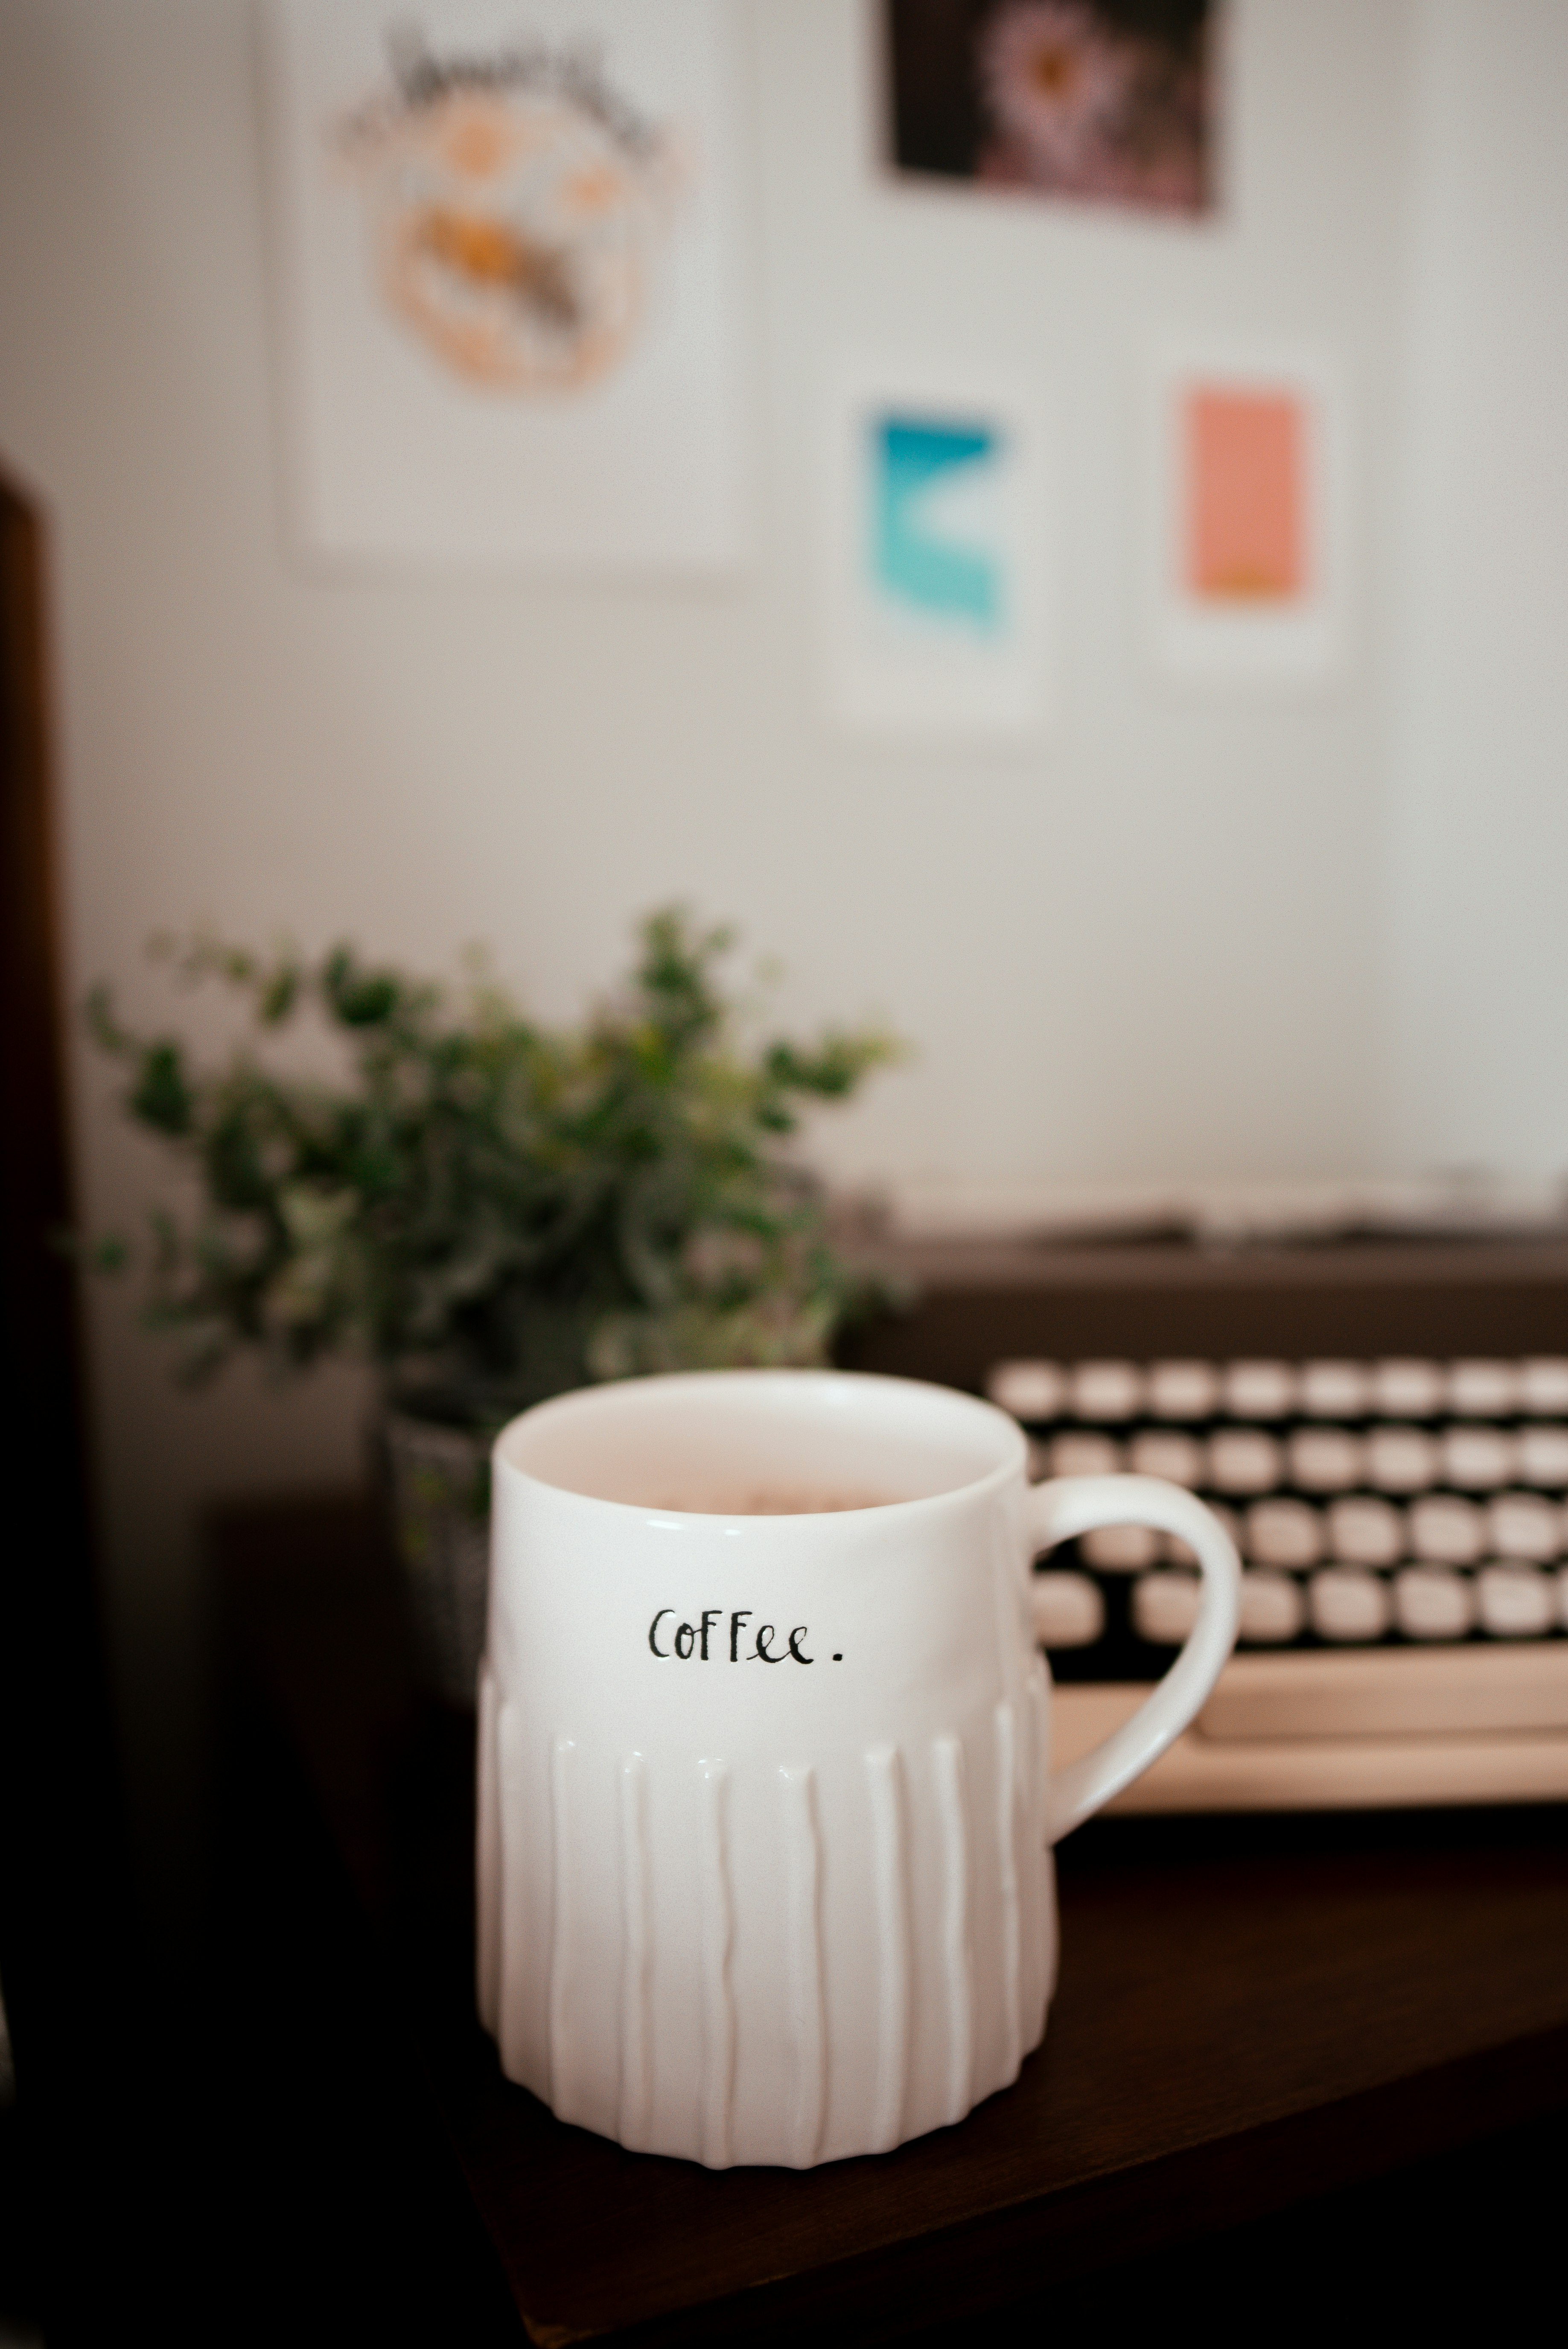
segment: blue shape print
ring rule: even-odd
[[[996,550],[983,543],[990,516],[969,511],[971,492],[989,490],[1002,446],[1002,434],[985,424],[883,416],[873,427],[875,463],[873,564],[876,583],[884,595],[933,617],[963,620],[983,634],[995,634],[1003,619],[1002,567]]]

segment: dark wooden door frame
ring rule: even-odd
[[[75,1221],[66,1100],[58,847],[54,802],[46,533],[38,502],[0,467],[0,1317],[6,1368],[5,1563],[0,1569],[0,1973],[15,2051],[17,2101],[5,2120],[9,2176],[0,2283],[16,2312],[46,2315],[51,2340],[90,2339],[124,2270],[114,2246],[126,2204],[120,2116],[129,2110],[127,2054],[138,2043],[145,1980],[127,1845],[90,1493],[84,1363],[76,1269],[59,1241]]]

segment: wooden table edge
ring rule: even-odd
[[[838,2330],[852,2323],[857,2342],[892,2340],[919,2326],[995,2313],[1042,2289],[1268,2216],[1320,2195],[1368,2183],[1425,2158],[1451,2152],[1568,2104],[1568,2024],[1482,2049],[1325,2104],[1307,2106],[1230,2136],[1212,2137],[1076,2184],[805,2270],[760,2281],[707,2302],[690,2300],[624,2325],[574,2325],[530,2310],[528,2290],[486,2217],[485,2181],[469,2169],[455,2139],[452,2147],[504,2269],[527,2336],[542,2349],[673,2349],[678,2344],[742,2339],[759,2349],[795,2342],[804,2323]]]

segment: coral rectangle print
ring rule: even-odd
[[[1343,373],[1331,352],[1222,346],[1162,353],[1152,378],[1153,468],[1150,543],[1157,658],[1163,667],[1184,678],[1260,682],[1326,677],[1342,664],[1349,647],[1346,423]]]
[[[1186,582],[1195,596],[1222,603],[1256,599],[1289,599],[1302,592],[1305,575],[1303,462],[1305,439],[1300,400],[1291,393],[1209,387],[1192,389],[1187,399],[1189,512]]]

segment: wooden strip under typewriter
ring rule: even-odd
[[[1107,1807],[1119,1813],[1302,1811],[1568,1800],[1568,1733],[1514,1731],[1439,1734],[1330,1735],[1219,1739],[1191,1731]],[[1056,1690],[1052,1697],[1052,1753],[1058,1768],[1088,1750],[1126,1720],[1149,1693],[1146,1684],[1079,1684]],[[1324,1659],[1321,1667],[1331,1674],[1344,1659]],[[1234,1661],[1227,1673],[1253,1659]]]
[[[1444,1649],[1395,1649],[1334,1654],[1322,1652],[1236,1656],[1230,1663],[1196,1724],[1202,1737],[1221,1741],[1568,1732],[1568,1640],[1535,1648],[1489,1649],[1469,1644]]]

